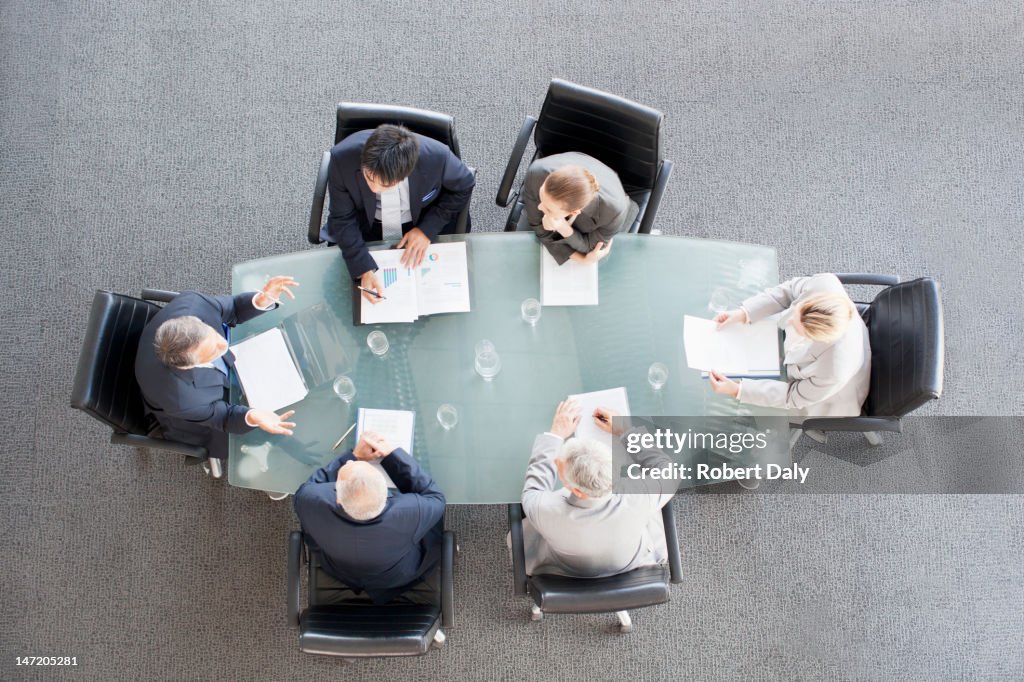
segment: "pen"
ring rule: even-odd
[[[594,417],[603,423],[608,423],[608,420],[603,413],[596,411],[595,410]]]
[[[338,440],[332,448],[332,451],[337,449],[345,439],[352,431],[356,425],[354,422],[349,428]]]
[[[385,300],[385,297],[378,293],[378,292],[371,289],[365,288],[357,285],[357,289],[361,290],[361,291],[369,293],[378,298]]]

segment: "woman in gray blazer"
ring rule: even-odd
[[[795,416],[858,416],[869,389],[871,353],[867,328],[836,275],[826,273],[812,276],[795,278],[745,300],[739,309],[720,313],[715,319],[719,328],[736,323],[752,323],[777,313],[779,327],[785,330],[785,363],[788,380],[745,379],[734,381],[714,371],[709,373],[712,389],[717,393],[731,396],[747,404],[789,409]]]
[[[626,193],[615,171],[595,158],[579,152],[567,152],[537,159],[529,166],[523,189],[524,218],[559,265],[571,259],[583,262],[597,262],[607,255],[613,237],[620,231],[627,230],[640,210]]]

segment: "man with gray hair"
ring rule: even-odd
[[[150,320],[141,334],[135,362],[135,374],[148,412],[155,416],[167,439],[206,447],[211,457],[222,459],[227,457],[228,433],[243,433],[258,427],[269,433],[291,435],[294,423],[287,421],[294,411],[279,415],[269,410],[254,409],[229,403],[229,368],[233,363],[233,355],[228,347],[227,333],[230,328],[277,306],[282,293],[294,299],[290,288],[299,285],[289,276],[272,277],[260,291],[230,296],[209,296],[195,292],[182,292]]]
[[[668,557],[660,510],[674,495],[674,487],[655,493],[613,493],[613,453],[606,443],[572,437],[580,420],[579,407],[573,400],[559,403],[550,431],[536,436],[521,498],[525,517],[523,524],[527,574],[544,573],[583,577],[600,577],[618,574],[644,566],[666,563]],[[616,413],[599,407],[589,418],[603,431],[620,438],[625,432],[612,426]],[[645,467],[659,464],[668,459],[661,453],[646,451],[635,457]]]
[[[432,599],[436,589],[415,589],[437,566],[440,556],[445,497],[433,480],[407,452],[390,444],[378,434],[366,431],[353,449],[314,473],[295,493],[294,506],[309,547],[320,554],[322,568],[347,588],[338,590],[339,599],[348,599],[364,591],[374,603],[386,603],[400,596],[405,600],[419,602]],[[389,489],[384,476],[371,462],[378,461],[397,488]]]

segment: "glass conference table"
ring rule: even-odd
[[[714,393],[698,371],[687,369],[682,338],[684,314],[711,317],[710,300],[735,306],[745,297],[779,281],[774,250],[765,246],[658,235],[620,235],[600,267],[600,305],[544,308],[534,328],[521,319],[520,306],[525,298],[540,298],[540,244],[530,233],[483,233],[441,238],[467,242],[472,312],[433,315],[405,324],[353,325],[353,286],[337,247],[257,259],[236,265],[232,273],[233,293],[259,289],[270,275],[291,275],[299,281],[295,299],[234,329],[232,342],[278,325],[317,349],[304,368],[310,393],[294,407],[294,436],[273,436],[258,430],[230,437],[229,480],[232,485],[276,493],[293,493],[311,473],[355,445],[354,431],[335,452],[330,448],[355,420],[358,407],[415,410],[413,455],[440,484],[450,503],[506,503],[518,501],[534,437],[549,428],[556,405],[568,395],[624,386],[632,415],[673,415],[699,417],[749,415],[785,417],[784,411],[750,407]],[[493,381],[484,381],[474,370],[475,344],[484,338],[493,341],[503,366]],[[352,377],[358,392],[350,405],[333,394],[332,382],[339,373]],[[391,346],[384,358],[372,355],[365,338],[373,329],[385,330]],[[647,383],[648,369],[655,361],[667,365],[668,383],[657,392]],[[436,418],[437,408],[447,402],[457,407],[458,424],[445,432]],[[774,454],[788,456],[787,443],[780,443]],[[231,400],[245,402],[236,384]]]

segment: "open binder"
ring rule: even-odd
[[[250,407],[277,410],[302,400],[310,390],[333,380],[336,376],[348,372],[354,364],[344,348],[340,334],[341,321],[323,302],[293,314],[271,329],[251,336],[231,346],[235,359],[235,372]]]

